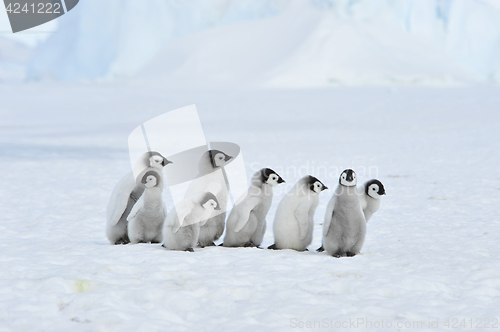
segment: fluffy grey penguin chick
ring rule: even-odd
[[[367,223],[375,212],[379,209],[380,205],[380,200],[381,196],[386,194],[385,189],[382,183],[379,180],[373,179],[368,181],[362,186],[358,188],[358,193],[361,204],[365,218]],[[325,247],[321,246],[321,247],[316,250],[319,252],[323,252]]]
[[[328,188],[319,180],[312,176],[306,176],[301,179],[296,184],[281,201],[278,206],[273,226],[274,237],[275,243],[267,248],[272,249],[292,249],[300,251],[305,251],[312,241],[312,236],[314,225],[314,214],[319,202],[318,194],[322,191]]]
[[[219,210],[220,207],[216,196],[209,192],[195,195],[190,199],[185,200],[178,204],[169,214],[165,222],[163,229],[163,246],[168,249],[175,250],[194,251],[193,248],[197,244],[200,231],[200,222],[205,222],[209,215],[215,210]]]
[[[219,206],[223,212],[219,211],[214,211],[200,228],[199,240],[199,244],[201,247],[210,246],[215,246],[214,241],[218,240],[224,232],[226,215],[225,209],[226,210],[228,198],[227,186],[225,172],[222,168],[225,165],[232,159],[232,157],[219,150],[208,150],[201,159],[199,166],[200,174],[209,174],[202,179],[207,185],[200,190],[203,192],[208,191],[212,192],[218,199]],[[213,186],[215,183],[221,190],[214,190]]]
[[[323,226],[323,246],[328,253],[335,257],[347,256],[351,257],[359,253],[365,240],[366,232],[366,221],[361,206],[356,186],[357,181],[355,171],[348,169],[341,174],[338,187],[328,205]]]
[[[163,240],[161,231],[167,214],[165,205],[162,199],[163,184],[161,175],[156,170],[149,170],[142,177],[141,182],[145,187],[144,193],[133,207],[128,217],[128,237],[132,243],[159,243]]]
[[[386,195],[385,189],[383,185],[378,179],[373,179],[368,181],[362,186],[358,190],[358,192],[361,204],[366,221],[367,223],[374,213],[378,211],[381,202],[380,200],[381,196]]]
[[[137,184],[132,171],[124,176],[116,185],[111,195],[107,210],[107,215],[106,234],[109,241],[113,244],[125,244],[130,242],[127,229],[128,225],[127,218],[130,212],[145,190],[145,186]],[[155,151],[144,153],[140,159],[134,167],[139,173],[148,168],[157,169],[161,174],[162,168],[171,162]]]
[[[272,188],[281,183],[285,182],[276,172],[268,168],[264,168],[254,174],[251,185],[243,199],[237,202],[229,215],[226,225],[226,234],[224,239],[223,246],[230,247],[249,247],[260,246],[266,229],[266,216],[270,208],[272,202],[273,192]]]

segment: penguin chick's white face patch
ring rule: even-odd
[[[385,189],[383,185],[379,180],[375,179],[371,180],[366,183],[365,193],[370,197],[376,199],[380,199],[381,196],[386,194]]]
[[[379,188],[380,187],[376,184],[373,184],[369,186],[368,191],[368,195],[373,198],[376,199],[380,199],[381,196],[378,194]]]
[[[323,184],[318,181],[313,184],[313,191],[318,194],[322,191],[324,187]]]
[[[218,204],[212,199],[210,199],[201,206],[204,206],[202,207],[206,209],[215,210],[217,208]]]
[[[161,169],[164,165],[163,163],[163,159],[161,156],[155,155],[151,157],[150,158],[150,167],[153,167]]]
[[[148,188],[155,187],[157,184],[157,180],[155,176],[151,175],[148,175],[150,176],[147,176],[145,186]]]
[[[270,176],[269,174],[268,180],[265,182],[273,187],[274,187],[278,185],[279,176],[276,174],[271,174]]]
[[[217,153],[214,158],[215,165],[218,167],[224,166],[226,162],[225,159],[225,155],[222,153]]]
[[[340,177],[339,183],[344,186],[350,187],[351,186],[355,186],[357,183],[356,175],[354,171],[349,169],[343,172]]]

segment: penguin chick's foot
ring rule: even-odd
[[[125,239],[121,238],[115,242],[115,245],[118,245],[127,244],[131,242]]]
[[[256,245],[251,242],[249,242],[245,244],[244,247],[256,247]]]
[[[214,242],[211,243],[206,246],[216,246]]]
[[[342,257],[343,255],[340,253],[336,253],[332,255],[333,257],[338,258]]]
[[[353,257],[357,254],[351,252],[347,252],[346,255],[348,257]]]
[[[192,248],[188,248],[184,250],[187,252],[194,252],[194,249]]]
[[[320,252],[324,252],[324,250],[325,250],[323,246],[320,247],[315,251]]]
[[[279,250],[279,248],[277,248],[275,244],[273,244],[267,247],[269,248],[266,249]]]

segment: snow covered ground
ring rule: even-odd
[[[500,94],[497,88],[426,89],[422,88],[372,88],[296,90],[175,90],[154,85],[116,84],[108,85],[45,84],[5,85],[0,86],[0,167],[3,184],[0,188],[0,331],[280,331],[309,330],[307,323],[326,328],[340,325],[352,330],[370,327],[357,319],[363,319],[395,331],[411,326],[418,330],[430,330],[428,323],[438,321],[438,330],[448,330],[444,324],[464,319],[479,327],[492,326],[500,303],[500,270],[498,238],[500,231],[500,176],[499,172]],[[114,184],[130,168],[127,150],[127,136],[138,124],[160,114],[193,103],[197,105],[208,141],[229,141],[241,145],[249,176],[260,167],[273,167],[288,183],[276,189],[263,246],[273,244],[272,222],[279,199],[303,174],[314,174],[332,189],[320,195],[313,241],[308,252],[274,251],[251,248],[203,248],[192,253],[166,251],[158,245],[111,246],[105,236],[105,207]],[[368,224],[367,239],[359,257],[337,259],[314,251],[319,245],[324,211],[342,170],[349,167],[357,171],[360,182],[376,176],[385,184],[387,194],[379,211]]]

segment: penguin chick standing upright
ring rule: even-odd
[[[374,179],[368,181],[362,186],[357,190],[365,218],[367,224],[373,214],[379,209],[380,205],[380,200],[381,196],[386,194],[385,189],[382,183],[378,180]],[[316,250],[319,252],[324,252],[323,244],[321,247]]]
[[[385,189],[383,185],[378,179],[373,179],[368,181],[362,186],[358,190],[359,197],[365,218],[367,223],[375,212],[379,209],[380,205],[380,199],[382,195],[386,195]]]
[[[267,167],[257,172],[253,177],[250,187],[242,201],[236,204],[229,215],[226,225],[226,234],[224,239],[223,246],[230,247],[243,247],[260,246],[266,229],[266,217],[272,202],[273,192],[272,188],[281,183],[285,182],[277,173]]]
[[[127,228],[128,224],[127,218],[130,212],[145,190],[145,186],[137,184],[132,171],[130,171],[118,182],[113,191],[110,198],[107,209],[107,222],[106,233],[109,240],[112,244],[124,244],[129,243],[128,232]],[[138,174],[148,168],[157,169],[161,174],[162,168],[171,162],[157,152],[145,152],[134,167]]]
[[[305,251],[312,241],[312,236],[314,225],[314,214],[319,202],[318,194],[323,190],[328,189],[323,183],[313,176],[304,176],[281,201],[278,206],[273,226],[275,243],[267,248],[272,249],[292,249],[300,251]]]
[[[365,240],[366,232],[366,223],[356,186],[357,181],[355,171],[348,169],[341,173],[338,186],[328,205],[323,226],[323,246],[328,253],[335,257],[340,257],[345,255],[350,257],[359,253]]]
[[[228,155],[221,151],[217,150],[208,150],[202,157],[199,164],[200,175],[205,173],[206,175],[193,181],[194,186],[197,192],[204,192],[208,191],[213,193],[217,198],[219,206],[221,211],[213,211],[206,222],[200,227],[199,244],[202,247],[215,245],[214,241],[218,240],[224,232],[226,215],[226,209],[228,198],[228,187],[225,172],[222,167],[228,163],[233,157]]]
[[[142,177],[141,182],[145,187],[144,193],[133,207],[128,217],[128,237],[132,243],[159,243],[163,240],[161,232],[166,216],[166,208],[162,198],[162,193],[163,185],[161,176],[157,171],[149,170]]]
[[[193,248],[197,244],[200,231],[200,224],[205,222],[210,214],[215,210],[221,210],[217,198],[210,192],[195,195],[192,199],[187,199],[179,203],[169,214],[165,222],[163,229],[163,246],[168,249],[175,250],[194,251]]]

